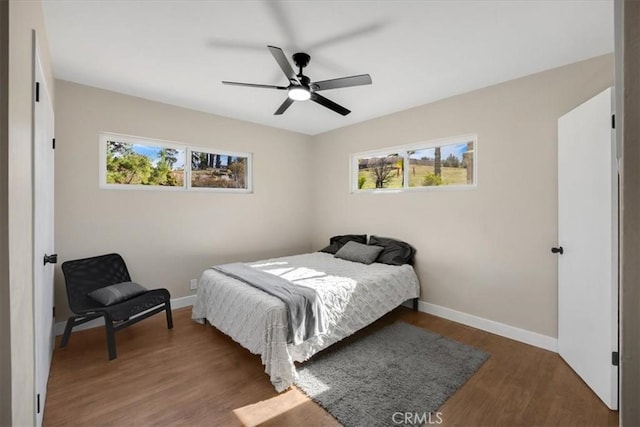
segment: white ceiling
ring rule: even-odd
[[[62,79],[167,103],[312,135],[427,103],[454,95],[613,51],[613,1],[588,0],[472,1],[208,1],[164,0],[94,1],[43,0],[44,11],[56,78]],[[312,102],[296,102],[281,116],[272,115],[287,95],[282,91],[221,85],[222,80],[281,85],[287,85],[287,80],[267,49],[267,45],[280,46],[289,58],[294,52],[303,51],[311,54],[311,62],[304,72],[315,81],[366,73],[371,74],[373,85],[324,91],[323,95],[353,111],[344,117]]]

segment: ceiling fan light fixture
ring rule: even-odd
[[[309,100],[311,96],[310,91],[307,89],[302,87],[296,86],[298,87],[293,87],[288,90],[288,97],[293,100],[296,101],[302,101]]]

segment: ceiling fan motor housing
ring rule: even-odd
[[[299,74],[298,77],[301,84],[303,86],[307,88],[309,88],[311,82],[309,77],[302,74]]]

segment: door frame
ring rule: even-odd
[[[12,420],[12,410],[11,333],[11,313],[9,259],[9,186],[8,182],[9,174],[9,165],[8,161],[9,151],[9,103],[8,84],[0,84],[0,425],[10,425]],[[0,0],[0,82],[9,82],[9,6],[7,1]]]
[[[640,83],[637,78],[640,72],[640,53],[637,48],[640,43],[640,2],[633,1],[615,0],[614,6],[615,18],[615,56],[617,99],[617,131],[618,144],[621,148],[621,216],[620,255],[621,259],[620,282],[620,391],[620,425],[629,426],[640,425],[640,351],[640,265],[637,261],[640,256],[640,169],[638,165],[640,161],[640,124],[637,119],[640,115]]]

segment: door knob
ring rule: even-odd
[[[552,247],[551,250],[552,253],[556,253],[563,254],[564,250],[563,251],[563,247],[559,246],[561,247]]]
[[[46,255],[45,253],[44,258],[44,265],[46,265],[48,263],[56,264],[57,262],[57,254]]]

